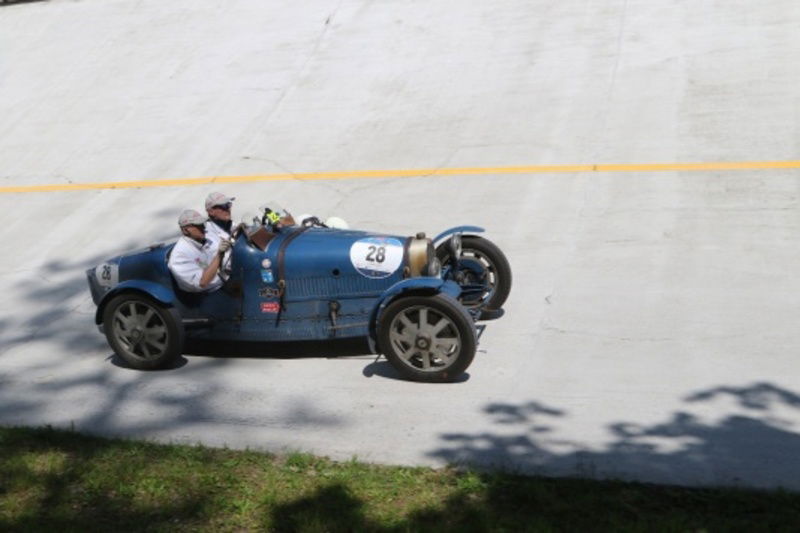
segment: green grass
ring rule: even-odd
[[[800,495],[781,491],[691,489],[616,482],[540,478],[442,469],[374,466],[353,461],[340,463],[301,453],[282,456],[193,446],[169,446],[122,440],[111,440],[51,429],[0,428],[0,530],[25,531],[231,531],[254,530],[285,531],[704,531],[800,531]]]

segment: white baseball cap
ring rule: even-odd
[[[208,210],[214,207],[231,203],[235,200],[235,197],[230,197],[219,192],[211,192],[207,197],[205,201],[205,206],[207,210]]]
[[[185,209],[180,215],[178,221],[180,227],[182,228],[186,226],[193,225],[204,225],[207,219],[207,218],[202,215],[198,212],[192,209]]]

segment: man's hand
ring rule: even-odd
[[[218,254],[222,255],[226,253],[231,247],[231,243],[228,239],[224,239],[220,241],[218,249]]]

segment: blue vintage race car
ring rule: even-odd
[[[178,288],[166,264],[174,244],[156,244],[143,251],[116,257],[86,272],[96,310],[96,318],[113,350],[133,368],[150,369],[172,365],[182,352],[185,339],[261,341],[303,341],[366,337],[374,353],[382,353],[405,378],[429,382],[453,381],[472,363],[478,339],[475,322],[499,317],[511,287],[511,271],[507,260],[497,246],[477,235],[484,230],[471,226],[454,227],[431,240],[421,233],[413,237],[390,236],[372,232],[328,228],[314,220],[308,225],[277,226],[255,221],[239,225],[234,235],[228,279],[220,290],[208,293],[189,293]]]

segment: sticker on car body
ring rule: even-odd
[[[258,290],[258,296],[262,298],[276,298],[280,296],[280,289],[273,287],[263,287]]]
[[[261,277],[263,282],[266,283],[270,283],[274,282],[274,278],[273,274],[271,270],[261,270]]]
[[[278,313],[280,310],[280,306],[279,302],[261,302],[260,307],[261,313]]]
[[[95,270],[95,275],[99,285],[106,288],[111,288],[115,286],[119,283],[119,264],[105,263],[104,264],[98,265]]]
[[[378,279],[388,277],[396,271],[402,263],[404,252],[403,245],[400,240],[389,237],[370,237],[361,239],[352,244],[350,251],[350,259],[352,264],[360,274],[369,278]]]

